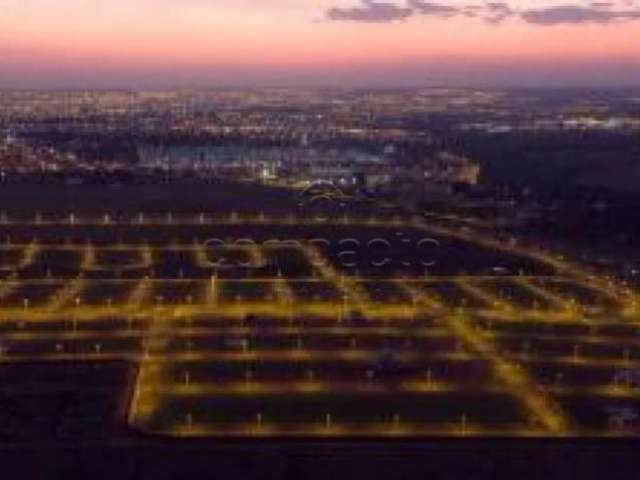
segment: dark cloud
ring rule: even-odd
[[[636,9],[628,10],[618,10],[612,9],[610,4],[606,3],[596,3],[589,6],[579,6],[571,5],[552,7],[537,9],[530,9],[520,12],[520,17],[526,22],[533,24],[553,26],[553,25],[591,23],[598,23],[602,24],[622,20],[640,19],[640,10]]]
[[[486,21],[490,23],[500,23],[511,17],[515,16],[517,13],[510,5],[504,2],[489,2],[484,6],[483,11],[482,18]]]
[[[427,2],[420,0],[408,0],[408,6],[414,10],[417,14],[426,15],[448,17],[456,16],[462,13],[462,9],[455,7],[439,3]]]
[[[640,10],[631,0],[625,1],[626,7],[616,7],[615,3],[607,1],[594,2],[586,5],[567,4],[567,5],[519,10],[512,7],[506,1],[488,1],[483,4],[454,6],[445,3],[420,0],[405,0],[404,7],[398,3],[361,0],[360,5],[349,8],[332,8],[327,11],[326,15],[329,20],[377,23],[387,23],[404,20],[414,16],[427,16],[449,18],[460,16],[480,19],[489,23],[498,24],[512,18],[517,18],[527,23],[546,26],[588,23],[609,23],[617,21],[640,19]]]
[[[400,7],[393,3],[381,2],[377,2],[373,0],[362,0],[362,5],[350,8],[332,8],[328,10],[326,15],[329,20],[377,23],[386,23],[403,20],[411,16],[413,12],[410,8]]]

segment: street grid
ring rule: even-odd
[[[468,231],[395,218],[345,218],[333,222],[300,218],[213,218],[202,214],[186,217],[113,219],[107,215],[93,219],[68,218],[2,221],[0,243],[0,366],[36,364],[127,362],[135,367],[125,419],[132,430],[152,435],[178,437],[322,437],[519,436],[628,435],[619,413],[640,407],[640,390],[635,380],[640,364],[640,327],[636,295],[625,286],[535,247],[489,238]],[[418,245],[420,239],[434,239],[428,263]],[[387,239],[383,253],[372,248],[371,239]]]

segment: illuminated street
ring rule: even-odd
[[[150,435],[184,437],[233,436],[248,437],[513,436],[625,435],[607,416],[607,408],[640,404],[640,392],[625,373],[640,368],[639,317],[634,293],[597,273],[535,249],[413,219],[389,218],[345,218],[332,222],[303,218],[242,218],[234,214],[226,218],[202,215],[117,219],[109,217],[3,221],[4,240],[0,252],[0,319],[2,368],[31,363],[125,362],[135,369],[124,399],[130,428]],[[425,259],[415,240],[435,238],[439,246]],[[353,245],[372,245],[384,238],[389,242],[374,260],[370,249],[359,250]],[[490,271],[497,262],[514,273],[500,274]],[[399,236],[411,239],[410,247],[392,244]],[[359,240],[346,246],[338,243],[345,238]]]

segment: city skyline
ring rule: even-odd
[[[553,86],[635,86],[640,80],[640,45],[633,40],[640,24],[640,5],[637,1],[589,2],[576,0],[533,2],[528,0],[501,2],[394,0],[315,0],[311,1],[193,0],[182,2],[151,0],[103,2],[34,0],[26,2],[4,0],[0,31],[0,51],[3,67],[0,72],[0,87],[54,88],[65,87],[146,87],[250,85],[337,85],[376,86],[450,84]]]

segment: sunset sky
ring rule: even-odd
[[[591,2],[580,0],[509,0],[505,1],[443,0],[431,2],[419,0],[0,0],[0,87],[152,87],[216,85],[412,85],[435,84],[560,85],[640,85],[640,0],[622,0]]]

